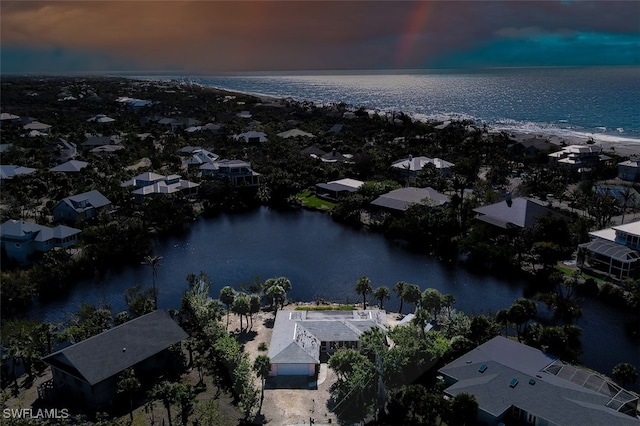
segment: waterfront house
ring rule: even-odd
[[[636,157],[633,157],[628,160],[618,163],[617,167],[618,169],[618,178],[626,181],[633,182],[640,182],[640,158]]]
[[[95,217],[101,211],[108,211],[111,207],[111,201],[106,198],[103,194],[96,190],[92,190],[87,192],[64,198],[52,209],[53,216],[55,221],[60,221],[75,222],[79,220],[85,220]]]
[[[49,170],[52,172],[59,172],[71,175],[75,175],[79,174],[81,170],[88,166],[87,162],[76,160],[71,160],[54,167]]]
[[[26,167],[19,166],[15,165],[0,165],[0,185],[4,184],[8,181],[14,178],[15,176],[26,175],[36,172],[37,169]]]
[[[22,220],[17,220],[9,219],[0,226],[0,240],[2,249],[8,258],[16,261],[20,263],[26,263],[31,255],[38,253],[44,253],[55,248],[66,248],[75,244],[77,240],[77,236],[81,231],[77,229],[61,225],[52,228],[45,226]]]
[[[271,369],[270,376],[315,376],[318,371],[320,362],[325,360],[339,348],[347,348],[360,349],[359,339],[363,332],[376,327],[386,329],[386,312],[381,310],[337,311],[286,311],[282,310],[277,312],[268,354],[271,361]]]
[[[598,165],[602,158],[602,147],[593,144],[588,145],[573,145],[567,146],[558,151],[548,155],[550,164],[576,171],[589,169]]]
[[[414,205],[421,204],[433,206],[439,206],[447,203],[450,201],[449,197],[436,191],[430,187],[424,188],[408,187],[394,190],[382,195],[370,203],[371,205],[390,212],[404,212]]]
[[[637,397],[599,374],[564,362],[554,356],[504,337],[498,336],[470,351],[439,370],[447,387],[444,392],[449,398],[464,393],[473,394],[478,404],[477,423],[491,425],[518,424],[545,425],[620,425],[639,426],[640,422],[636,416]]]
[[[455,164],[439,158],[431,158],[422,156],[414,157],[410,155],[408,158],[398,160],[392,163],[391,167],[392,167],[400,172],[402,176],[409,177],[416,177],[420,171],[422,171],[425,167],[432,166],[439,172],[441,176],[450,176],[452,168]]]
[[[579,260],[582,265],[605,273],[619,280],[627,278],[636,278],[640,269],[640,220],[630,223],[588,233],[591,238],[590,242],[579,245],[579,249],[584,253],[584,258]]]
[[[132,193],[137,201],[143,201],[145,197],[158,194],[172,194],[179,193],[185,197],[197,195],[199,184],[189,181],[181,179],[181,175],[161,175],[151,172],[146,172],[124,182],[119,186],[124,187],[132,186],[135,188]]]
[[[240,160],[225,160],[216,161],[212,163],[207,163],[200,166],[199,169],[203,176],[211,176],[223,179],[228,179],[232,186],[236,187],[243,186],[258,186],[260,183],[260,174],[252,170],[250,163]]]
[[[553,211],[533,200],[523,197],[519,197],[514,199],[510,199],[489,205],[480,207],[473,210],[477,215],[476,219],[501,229],[513,229],[528,228],[534,225],[539,218],[548,214],[556,214]]]
[[[46,392],[46,397],[62,401],[71,401],[93,408],[111,407],[115,401],[117,396],[117,383],[119,374],[127,369],[132,368],[138,377],[156,378],[171,366],[171,358],[168,350],[170,346],[178,344],[189,336],[163,310],[156,310],[44,357],[43,361],[51,366],[53,378],[43,389],[50,389]]]
[[[320,183],[316,184],[316,197],[333,200],[337,200],[348,195],[355,193],[365,182],[353,179],[343,179],[324,183]]]

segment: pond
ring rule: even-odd
[[[186,274],[204,272],[212,279],[212,297],[218,297],[221,288],[227,285],[235,287],[258,280],[281,276],[289,278],[292,283],[289,299],[295,301],[312,301],[318,298],[344,303],[361,301],[361,297],[355,292],[355,283],[360,276],[369,276],[374,288],[381,285],[391,288],[399,281],[417,284],[423,289],[431,287],[456,296],[455,308],[470,314],[493,312],[510,306],[515,299],[523,296],[526,286],[523,280],[500,278],[488,274],[472,272],[463,267],[410,251],[378,234],[345,226],[335,222],[326,214],[304,210],[281,212],[262,207],[252,212],[197,219],[187,232],[179,236],[163,238],[157,242],[154,254],[162,256],[156,282],[159,294],[159,308],[177,309],[187,284]],[[624,319],[616,309],[591,298],[582,302],[583,315],[576,324],[583,328],[584,363],[589,367],[608,374],[618,362],[630,362],[640,369],[638,345],[624,333]],[[78,283],[70,293],[46,304],[33,306],[28,316],[49,321],[62,321],[83,302],[108,304],[116,312],[126,309],[123,294],[126,289],[136,284],[151,286],[152,276],[150,267],[142,265],[111,271],[99,282],[87,281]],[[385,309],[397,311],[400,303],[394,295],[385,304]]]

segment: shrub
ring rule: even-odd
[[[266,342],[261,342],[258,347],[258,350],[262,351],[266,351],[267,350],[267,346]]]

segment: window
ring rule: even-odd
[[[516,419],[520,419],[522,414],[522,410],[518,407],[514,406],[512,408],[512,417]]]

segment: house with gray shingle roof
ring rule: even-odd
[[[403,212],[407,210],[413,205],[420,204],[435,206],[439,206],[447,203],[450,201],[449,197],[436,191],[430,187],[424,188],[408,187],[394,190],[382,195],[375,200],[371,202],[371,205],[393,212]]]
[[[450,176],[453,165],[455,164],[439,158],[432,158],[421,156],[416,157],[410,156],[407,158],[399,160],[392,163],[392,168],[396,169],[404,176],[414,177],[426,167],[433,167],[443,176]]]
[[[339,348],[348,348],[359,349],[360,345],[359,340],[362,333],[372,328],[379,327],[386,329],[386,316],[385,311],[377,310],[361,310],[359,311],[279,311],[276,316],[268,355],[271,361],[271,376],[284,376],[288,375],[307,376],[313,376],[317,373],[320,362]]]
[[[75,222],[79,220],[89,219],[96,216],[102,210],[107,211],[111,206],[111,201],[106,198],[103,194],[96,190],[92,190],[87,192],[64,198],[52,209],[54,220],[61,221]]]
[[[497,425],[507,423],[545,425],[619,425],[640,426],[640,421],[636,416],[637,397],[598,374],[563,362],[554,356],[504,337],[498,336],[463,355],[439,370],[448,386],[445,391],[451,398],[463,392],[475,396],[478,403],[477,422],[481,424]]]
[[[38,253],[43,253],[56,248],[65,248],[75,244],[77,240],[77,236],[81,231],[77,229],[61,225],[52,228],[45,226],[22,220],[15,220],[9,219],[0,226],[0,244],[7,257],[21,263],[26,263],[31,255]]]
[[[88,166],[87,162],[75,160],[71,160],[50,169],[51,172],[60,172],[68,174],[78,174],[84,168]]]
[[[30,174],[36,172],[36,169],[32,168],[19,166],[15,165],[0,165],[0,184],[4,184],[7,181],[12,179],[16,176]]]
[[[158,373],[170,366],[171,358],[168,352],[170,346],[177,344],[189,336],[163,310],[158,310],[139,317],[92,337],[46,356],[42,360],[51,366],[53,374],[52,383],[53,396],[65,401],[82,401],[86,406],[95,407],[111,406],[116,401],[118,375],[125,370],[131,367],[138,377],[153,374],[157,377]]]
[[[548,214],[557,214],[553,211],[535,201],[527,198],[520,197],[512,200],[508,199],[504,201],[481,207],[472,210],[478,214],[476,219],[497,227],[504,229],[525,228],[533,226],[539,218]]]

